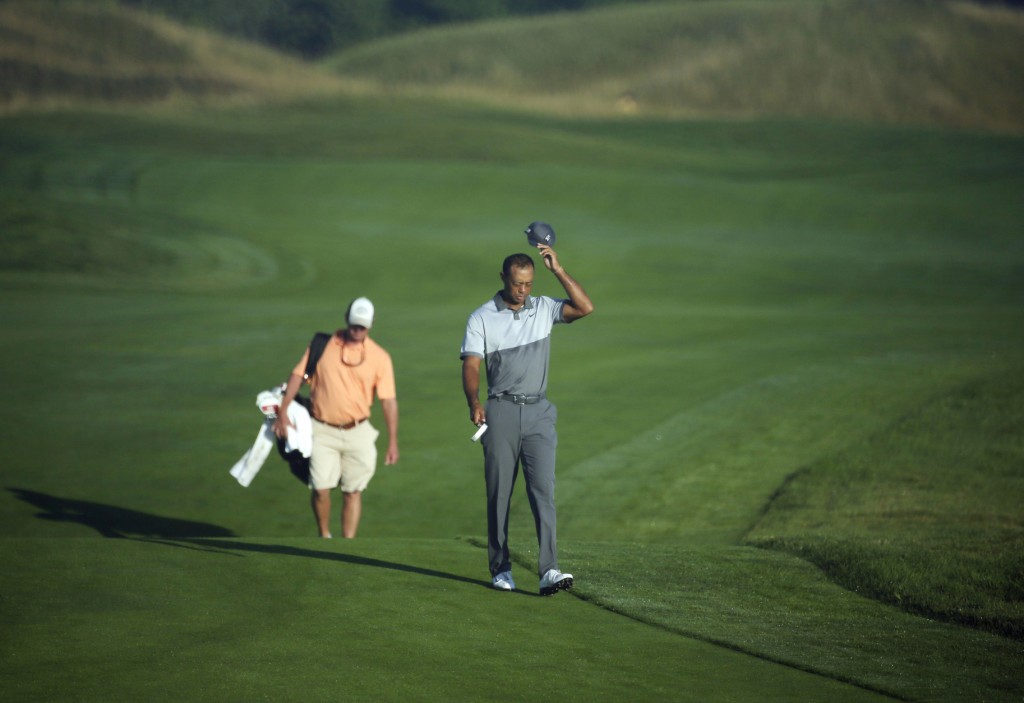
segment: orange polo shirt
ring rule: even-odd
[[[368,418],[375,394],[381,400],[397,398],[392,361],[390,355],[369,337],[360,345],[344,345],[337,332],[328,343],[310,380],[312,408],[313,416],[327,423],[341,425]],[[308,348],[292,373],[300,376],[304,374],[309,352]]]

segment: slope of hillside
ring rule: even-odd
[[[962,2],[911,2],[907,0],[780,0],[776,2],[728,0],[720,2],[678,2],[625,6],[532,19],[505,20],[426,31],[369,44],[334,56],[328,64],[341,75],[371,80],[392,91],[439,94],[578,115],[605,115],[620,112],[668,116],[730,117],[785,116],[943,126],[1009,132],[1024,132],[1024,11]]]
[[[343,81],[312,66],[268,50],[197,29],[187,29],[156,16],[104,4],[40,2],[0,2],[0,112],[77,105],[138,105],[158,103],[196,103],[213,104],[291,99],[336,93],[343,88]]]
[[[229,104],[283,101],[356,92],[456,98],[572,116],[636,115],[712,118],[792,117],[948,127],[1010,133],[1024,133],[1024,12],[1009,7],[950,1],[872,0],[726,0],[714,3],[681,1],[618,6],[530,18],[505,19],[434,28],[385,39],[338,54],[319,65],[295,60],[274,51],[114,4],[17,0],[0,4],[0,113],[80,105]]]

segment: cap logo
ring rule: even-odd
[[[556,240],[553,228],[548,224],[544,222],[533,222],[527,227],[525,231],[528,241],[533,245],[545,244],[549,246],[553,246]]]

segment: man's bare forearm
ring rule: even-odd
[[[474,356],[466,356],[463,361],[462,379],[464,391],[469,409],[471,422],[478,425],[486,420],[485,410],[479,399],[480,377],[480,370],[481,358]]]
[[[562,266],[553,271],[553,273],[563,287],[572,306],[575,312],[571,319],[577,319],[590,314],[594,311],[594,306],[589,296],[582,287]]]
[[[279,437],[285,437],[287,429],[292,424],[288,418],[288,407],[297,394],[303,382],[303,377],[293,373],[290,377],[278,409],[278,415],[273,425],[274,432]]]
[[[387,399],[381,401],[381,405],[390,441],[397,443],[399,419],[398,406],[397,399]]]
[[[463,361],[462,373],[462,377],[464,393],[468,404],[470,408],[479,403],[479,364],[471,361],[472,357],[468,357]]]
[[[280,410],[284,414],[288,406],[297,395],[303,381],[303,377],[296,374],[292,374],[289,379],[281,401]]]

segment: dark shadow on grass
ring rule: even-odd
[[[25,489],[7,487],[9,491],[19,499],[39,509],[36,518],[49,521],[75,523],[92,528],[104,537],[131,539],[181,548],[239,556],[238,551],[320,559],[362,566],[381,568],[439,578],[491,588],[490,582],[426,568],[355,555],[281,545],[253,543],[216,538],[237,538],[236,534],[227,528],[207,523],[160,516],[90,501],[68,499]],[[518,591],[524,595],[535,595]]]
[[[230,529],[208,523],[161,516],[95,502],[63,498],[25,489],[7,487],[7,490],[19,499],[41,510],[36,516],[40,519],[56,522],[76,523],[92,528],[104,537],[117,538],[149,537],[153,538],[176,539],[199,537],[237,537]]]
[[[315,559],[320,559],[354,565],[386,569],[438,578],[490,588],[490,582],[432,569],[378,559],[331,551],[326,551],[282,545],[253,543],[240,541],[203,538],[179,540],[195,548],[205,548],[211,551],[224,552],[240,551]]]

